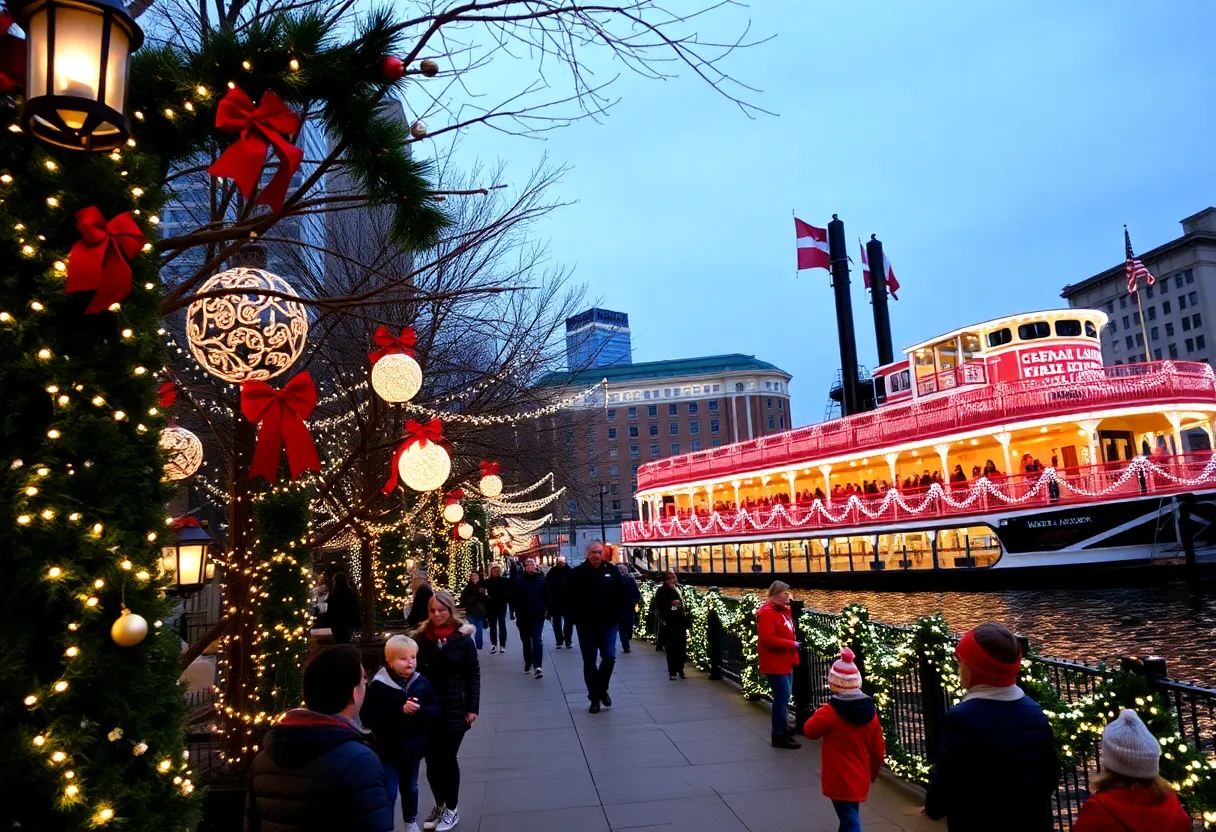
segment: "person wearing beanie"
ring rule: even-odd
[[[1092,794],[1082,805],[1079,816],[1073,828],[1075,832],[1191,832],[1192,821],[1170,784],[1159,775],[1160,744],[1133,709],[1124,709],[1104,730],[1101,748],[1102,772],[1092,785]]]
[[[788,708],[792,690],[793,668],[800,663],[799,648],[789,600],[789,585],[781,581],[774,581],[769,588],[767,601],[757,609],[757,646],[759,671],[767,676],[772,696],[772,719],[771,740],[773,748],[798,749],[802,745],[794,740],[788,722]]]
[[[827,703],[819,708],[805,724],[803,732],[808,739],[821,739],[821,777],[823,794],[831,800],[840,821],[839,832],[861,832],[859,805],[867,799],[871,783],[876,780],[885,757],[885,742],[874,700],[862,692],[862,676],[854,661],[854,653],[846,647],[828,672],[828,684],[832,694]]]
[[[946,819],[948,832],[1048,832],[1054,828],[1049,801],[1056,789],[1061,770],[1051,730],[1042,709],[1015,684],[1021,665],[1021,650],[1016,637],[1001,624],[984,623],[965,633],[956,650],[960,678],[967,695],[944,718],[937,757],[926,796],[924,813],[932,819]]]

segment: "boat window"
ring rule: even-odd
[[[988,333],[987,339],[989,348],[999,347],[1012,341],[1012,334],[1010,328],[1003,328]]]
[[[1094,324],[1089,321],[1085,321],[1085,336],[1092,338],[1098,338],[1098,333]]]
[[[1057,336],[1062,337],[1076,337],[1081,335],[1082,329],[1081,322],[1077,320],[1057,320],[1055,323],[1055,331]]]
[[[1050,327],[1047,322],[1042,321],[1033,323],[1020,325],[1018,328],[1018,335],[1019,339],[1025,341],[1049,337],[1051,333]]]

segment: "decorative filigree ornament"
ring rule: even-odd
[[[203,460],[203,445],[195,434],[179,426],[171,425],[162,431],[159,441],[159,446],[165,453],[164,478],[170,481],[178,481],[188,478],[197,472]]]
[[[308,334],[308,316],[303,305],[289,298],[298,296],[294,289],[281,277],[261,269],[239,267],[217,274],[206,281],[198,290],[199,294],[228,290],[234,293],[221,296],[200,298],[190,305],[187,312],[186,333],[190,349],[197,361],[214,377],[233,383],[268,380],[286,371],[301,356]],[[262,294],[258,290],[280,293],[291,297]]]

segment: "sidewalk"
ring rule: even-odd
[[[805,742],[801,751],[781,751],[770,748],[768,709],[743,699],[731,684],[709,681],[704,673],[689,668],[687,681],[668,681],[663,655],[646,642],[636,642],[630,655],[619,652],[611,688],[613,706],[596,715],[588,714],[578,649],[553,650],[552,630],[546,626],[545,678],[537,680],[523,674],[522,653],[513,627],[508,655],[490,655],[488,637],[482,654],[482,713],[459,750],[462,776],[459,832],[731,832],[785,830],[836,832],[838,823],[830,802],[820,794],[818,743]],[[878,780],[861,812],[865,832],[942,832],[944,826],[921,817],[914,793],[884,777]],[[419,813],[424,817],[433,804],[423,775]]]

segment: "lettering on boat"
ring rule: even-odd
[[[1088,524],[1094,522],[1090,516],[1086,515],[1085,516],[1028,520],[1026,522],[1028,528],[1034,529],[1058,527],[1073,526]]]

